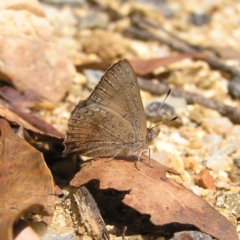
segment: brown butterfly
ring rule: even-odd
[[[128,60],[124,59],[113,65],[108,69],[87,99],[79,102],[73,111],[68,123],[68,127],[64,143],[65,147],[63,155],[78,154],[92,158],[101,157],[129,156],[136,155],[140,158],[143,150],[147,149],[150,142],[159,135],[160,130],[156,128],[147,128],[146,118],[141,98],[138,84],[136,76]]]

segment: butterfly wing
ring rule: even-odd
[[[114,109],[116,112],[130,123],[134,130],[135,136],[135,141],[142,140],[146,138],[147,131],[146,122],[146,118],[141,98],[138,84],[136,76],[128,60],[123,59],[109,68],[93,91],[88,100],[88,104],[97,103],[106,107],[109,109]]]
[[[134,140],[134,134],[132,126],[123,118],[116,112],[103,106],[96,104],[91,104],[84,107],[79,108],[75,110],[68,123],[68,129],[66,138],[64,142],[66,147],[63,155],[74,154],[80,154],[86,156],[93,157],[97,157],[101,156],[104,157],[113,156],[117,154],[126,145]]]
[[[91,157],[100,157],[113,156],[120,152],[128,153],[127,147],[128,148],[134,147],[134,142],[138,148],[142,149],[138,142],[145,142],[147,132],[146,123],[146,119],[135,74],[131,66],[127,60],[122,60],[109,68],[91,94],[86,100],[79,103],[75,108],[69,120],[67,134],[64,142],[65,146],[64,155],[73,154],[80,154]]]

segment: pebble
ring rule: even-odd
[[[212,133],[207,135],[202,138],[202,142],[204,147],[204,149],[208,155],[212,155],[213,154],[219,149],[220,145],[223,140],[222,136],[219,135],[215,133]]]
[[[209,118],[204,118],[202,122],[202,126],[209,132],[213,132],[218,134],[221,135],[225,135],[230,129],[233,125],[231,121],[226,117],[211,117]]]
[[[214,182],[213,176],[211,175],[209,170],[207,169],[203,169],[195,178],[196,184],[201,187],[212,190],[212,191],[216,192],[216,188]]]
[[[228,86],[228,92],[230,96],[234,99],[239,99],[240,97],[240,78],[238,77],[233,78],[229,83]]]
[[[155,101],[149,101],[146,105],[145,109],[147,118],[150,120],[154,122],[166,122],[170,121],[173,117],[177,116],[177,119],[166,124],[169,126],[179,127],[183,125],[183,121],[181,117],[181,114],[184,110],[186,113],[186,101],[182,98],[176,98],[170,97],[166,100],[170,103],[165,103],[161,106],[163,99],[164,98],[160,98],[153,100]]]
[[[220,114],[215,110],[206,108],[198,104],[193,104],[195,105],[190,105],[188,106],[189,118],[193,121],[199,124],[201,124],[204,119],[208,117],[215,117],[219,118],[220,116]]]
[[[227,142],[232,143],[239,144],[239,148],[240,146],[240,126],[238,125],[234,125],[233,127],[229,129],[229,130],[226,134],[226,138]]]
[[[235,193],[218,193],[216,199],[216,206],[222,208],[231,209],[232,214],[236,216],[236,218],[239,218],[240,216],[240,195]]]
[[[152,103],[147,104],[145,109],[147,118],[150,119],[155,122],[160,121],[166,121],[166,119],[169,120],[175,115],[174,108],[165,103],[162,106],[162,102],[156,101],[150,102]]]
[[[222,170],[228,169],[231,164],[231,159],[227,156],[217,156],[213,157],[210,157],[206,159],[206,165],[207,167],[215,172],[218,172]]]
[[[189,22],[190,22],[195,25],[198,26],[202,26],[209,23],[211,18],[209,17],[211,16],[205,13],[200,13],[194,12],[190,14],[189,18]]]
[[[103,28],[107,28],[107,27],[109,23],[109,18],[107,14],[103,12],[99,12],[99,10],[97,11],[93,11],[89,12],[87,16],[85,16],[79,17],[79,21],[78,26],[79,29],[86,29]]]
[[[240,184],[240,158],[236,159],[234,159],[233,163],[233,167],[232,165],[230,172],[229,170],[229,177],[231,180],[232,181],[235,183]]]
[[[169,240],[210,240],[214,239],[210,236],[202,232],[198,231],[181,231],[183,232],[178,232],[174,234],[174,237]]]
[[[184,186],[190,190],[195,194],[199,196],[206,196],[208,194],[208,190],[207,190],[192,183],[183,183]]]
[[[235,151],[237,150],[238,146],[235,144],[226,144],[225,146],[217,150],[212,156],[208,157],[205,159],[206,163],[206,166],[210,169],[211,169],[215,172],[223,171],[226,170],[230,170],[230,168],[232,164],[232,160],[230,156],[229,155]]]
[[[152,158],[158,162],[166,166],[169,166],[169,158],[168,153],[164,150],[160,151],[158,151],[153,153],[152,155],[151,153],[151,158]]]
[[[99,70],[94,70],[87,69],[83,70],[83,72],[85,75],[88,81],[87,84],[88,88],[93,89],[97,84],[101,78],[104,74],[104,72]]]

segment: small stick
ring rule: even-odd
[[[186,99],[187,103],[190,104],[194,104],[196,103],[206,107],[209,108],[213,109],[217,111],[223,116],[225,116],[229,118],[233,123],[240,124],[240,107],[233,107],[222,103],[216,100],[209,98],[204,97],[198,94],[194,93],[187,92],[182,89],[175,87],[171,87],[172,90],[171,95],[177,97],[181,97],[185,99]],[[156,84],[150,81],[147,81],[147,85],[144,79],[138,79],[139,85],[141,89],[151,92],[151,93],[160,95],[167,91],[170,87],[166,85],[161,83],[160,82]]]
[[[125,240],[125,233],[126,235],[127,226],[124,226],[122,232],[122,240]]]
[[[192,46],[185,41],[174,41],[154,34],[134,27],[130,27],[125,29],[125,32],[143,40],[156,40],[167,45],[173,49],[179,51],[179,52],[190,53],[203,53],[206,51],[201,51],[196,49],[196,47],[193,48]],[[206,58],[202,58],[200,59],[206,62],[213,68],[221,69],[223,71],[229,73],[234,77],[234,76],[238,76],[240,79],[240,71],[236,68],[232,66],[229,66],[222,61],[211,53],[208,51],[208,55]]]

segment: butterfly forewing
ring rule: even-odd
[[[146,119],[144,110],[140,94],[138,83],[134,72],[129,62],[124,59],[115,64],[109,68],[100,81],[92,93],[89,98],[89,103],[92,103],[96,101],[110,109],[113,109],[117,112],[132,125],[135,133],[135,140],[144,139],[146,138]]]

